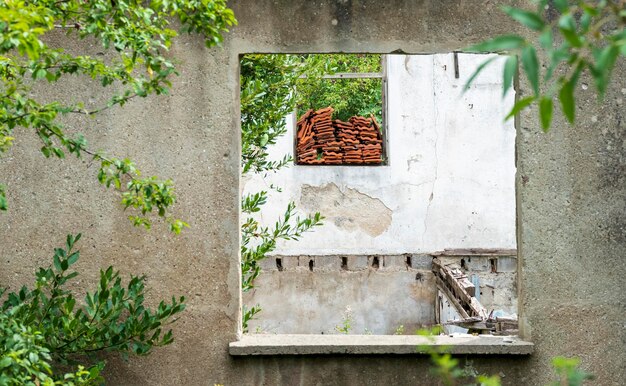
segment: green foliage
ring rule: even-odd
[[[240,61],[240,81],[242,144],[242,165],[243,173],[252,172],[256,173],[276,170],[286,165],[291,161],[291,157],[286,156],[280,161],[268,161],[267,146],[275,145],[277,138],[286,133],[285,122],[285,117],[292,112],[295,102],[294,90],[297,79],[310,67],[310,62],[303,61],[301,57],[295,55],[277,54],[273,55],[261,54],[249,54],[243,56]]]
[[[405,331],[404,325],[399,325],[396,329],[394,333],[394,335],[403,335]]]
[[[98,180],[107,187],[112,187],[119,191],[125,208],[133,208],[138,214],[129,216],[133,224],[150,227],[151,219],[146,215],[154,211],[168,222],[171,230],[177,233],[188,225],[167,215],[167,211],[175,200],[171,181],[157,178],[140,178],[140,173],[131,160],[111,157],[89,148],[86,140],[77,128],[62,124],[59,117],[70,114],[92,116],[115,106],[122,106],[132,98],[169,93],[171,76],[177,74],[175,62],[166,55],[177,32],[169,26],[171,20],[176,18],[182,31],[203,34],[207,48],[222,42],[221,33],[236,22],[232,11],[226,7],[225,0],[200,1],[196,0],[89,0],[43,0],[33,1],[5,0],[0,5],[0,143],[0,153],[7,152],[11,146],[13,130],[17,127],[29,128],[41,141],[41,152],[46,157],[64,158],[67,153],[77,157],[90,156],[99,163]],[[107,103],[98,107],[87,109],[84,102],[77,100],[45,102],[37,98],[36,87],[42,83],[56,83],[71,75],[82,75],[85,80],[96,79],[103,87],[114,86]],[[95,39],[114,56],[106,60],[83,55],[74,55],[47,44],[46,35],[56,29],[67,31],[65,40],[69,46],[73,39]],[[7,201],[4,189],[0,189],[0,210],[7,210]]]
[[[167,345],[173,341],[171,330],[164,331],[165,327],[173,321],[173,317],[184,310],[184,296],[177,300],[173,297],[170,304],[162,301],[154,311],[144,305],[144,277],[131,276],[127,285],[123,285],[119,273],[111,267],[100,271],[99,285],[95,290],[86,294],[82,303],[64,286],[79,273],[69,270],[79,259],[80,253],[74,249],[74,245],[80,238],[80,234],[76,236],[67,235],[65,248],[55,248],[52,267],[38,269],[33,289],[22,287],[19,291],[9,293],[1,307],[0,326],[6,333],[0,339],[0,368],[8,384],[22,384],[27,381],[48,384],[56,380],[62,384],[82,384],[100,379],[99,373],[104,364],[97,361],[94,355],[104,351],[120,352],[124,357],[129,354],[146,355],[155,347]],[[81,366],[74,372],[59,375],[56,367],[70,365],[77,361],[94,363],[87,370]]]
[[[344,314],[340,325],[335,326],[335,330],[340,333],[343,334],[349,334],[353,327],[354,320],[351,308],[347,306],[344,312]]]
[[[442,382],[446,386],[460,385],[501,386],[499,375],[490,375],[478,374],[476,370],[470,364],[466,364],[464,368],[460,368],[459,360],[447,352],[449,347],[431,345],[420,345],[420,351],[428,353],[430,356],[434,366],[431,370]],[[550,386],[579,386],[583,385],[585,380],[595,379],[593,375],[578,368],[580,362],[579,358],[556,357],[552,359],[552,365],[560,380],[550,383]],[[436,326],[431,329],[422,329],[415,332],[419,335],[426,337],[434,343],[434,336],[442,333],[441,326]]]
[[[564,115],[571,124],[575,123],[575,90],[581,74],[588,71],[594,81],[599,99],[603,97],[610,82],[613,68],[618,58],[626,56],[626,12],[621,1],[576,1],[572,3],[565,1],[555,1],[550,3],[556,10],[558,17],[548,19],[548,0],[538,0],[535,12],[507,6],[503,8],[504,12],[521,24],[539,34],[536,42],[528,40],[518,35],[504,35],[483,42],[469,48],[472,52],[503,52],[513,54],[506,61],[503,73],[504,93],[511,87],[517,64],[517,54],[520,58],[524,75],[532,88],[532,95],[517,101],[507,119],[513,116],[534,103],[539,103],[539,118],[542,129],[547,132],[551,127],[553,115],[553,97],[557,98]],[[467,90],[477,75],[485,68],[486,63],[477,69],[466,85]],[[542,50],[545,61],[540,61],[536,50]]]
[[[461,369],[459,359],[455,358],[449,353],[449,347],[431,344],[429,345],[422,345],[419,347],[420,351],[428,353],[434,366],[431,368],[431,372],[446,386],[463,385],[494,386],[500,386],[500,379],[498,375],[489,376],[480,374],[468,363]],[[424,336],[433,344],[435,340],[434,336],[441,334],[443,331],[441,326],[435,326],[429,329],[421,329],[415,332],[417,335]]]
[[[323,64],[316,58],[310,58],[300,55],[274,55],[252,54],[242,56],[240,63],[242,147],[242,173],[266,173],[277,170],[288,165],[292,159],[288,154],[279,161],[270,161],[268,155],[268,147],[276,143],[277,139],[286,132],[285,117],[293,111],[295,106],[295,88],[297,80],[301,75],[317,72]],[[273,227],[262,226],[256,217],[267,200],[269,194],[265,191],[244,195],[241,199],[241,212],[245,218],[241,226],[241,255],[242,291],[246,292],[254,287],[254,281],[260,272],[259,261],[266,258],[268,254],[274,251],[279,240],[298,240],[304,233],[321,224],[322,216],[318,213],[305,217],[295,216],[295,204],[291,201],[286,209],[283,216],[276,221]],[[247,333],[249,321],[261,311],[261,306],[257,305],[249,309],[243,308],[243,330]]]
[[[560,380],[551,383],[551,386],[579,386],[583,385],[585,380],[595,379],[593,375],[578,368],[580,363],[580,358],[555,357],[552,361],[552,365],[556,372]]]
[[[75,372],[68,372],[61,374],[54,374],[51,363],[52,359],[49,349],[44,346],[45,342],[42,334],[22,324],[9,313],[0,313],[0,384],[9,386],[28,385],[63,385],[67,386],[97,384],[103,380],[99,375],[102,366],[94,366],[86,370],[84,366],[78,365]]]
[[[277,242],[282,239],[297,241],[306,232],[322,224],[322,216],[318,213],[305,217],[294,216],[295,212],[295,204],[290,201],[283,216],[276,221],[273,227],[261,226],[252,214],[260,211],[262,206],[267,202],[267,192],[261,191],[260,193],[245,195],[242,199],[242,213],[248,216],[241,226],[241,255],[242,291],[246,292],[254,288],[254,281],[260,273],[260,260],[267,258],[267,255],[276,249]],[[244,332],[247,332],[247,324],[261,309],[259,305],[244,311],[243,324]]]
[[[242,288],[244,292],[253,288],[253,281],[258,276],[260,268],[258,264],[259,260],[263,259],[271,252],[275,250],[277,241],[281,239],[297,241],[304,233],[321,224],[322,217],[318,212],[309,217],[294,217],[295,205],[292,201],[288,206],[283,216],[276,221],[273,228],[261,226],[253,217],[248,217],[241,227],[242,237],[241,251],[242,261]],[[249,215],[260,210],[260,206],[267,201],[267,192],[263,191],[253,195],[243,196],[242,213]]]
[[[323,79],[322,75],[332,75],[338,73],[382,73],[381,55],[375,54],[314,54],[306,56],[323,62],[323,66],[319,67],[317,72],[307,73],[305,78],[299,79],[297,83],[297,115],[300,116],[309,109],[315,110],[329,106],[335,108],[334,117],[346,121],[353,115],[368,116],[373,113],[379,123],[382,122],[382,80],[378,78],[350,79]]]
[[[328,55],[259,54],[247,54],[240,59],[240,87],[242,142],[242,169],[244,174],[249,172],[260,173],[277,170],[287,165],[292,161],[292,156],[286,155],[281,161],[269,161],[267,151],[268,147],[275,144],[277,139],[286,132],[285,119],[287,115],[293,112],[300,97],[296,92],[296,86],[300,84],[300,76],[318,79],[325,73],[331,71]]]

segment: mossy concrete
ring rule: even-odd
[[[67,232],[83,232],[80,281],[74,284],[76,291],[94,282],[99,269],[113,263],[125,272],[146,273],[149,302],[179,294],[188,297],[188,307],[174,326],[175,343],[146,357],[125,362],[111,357],[105,374],[112,385],[204,385],[218,383],[226,385],[349,385],[432,384],[428,357],[372,355],[297,356],[234,358],[228,354],[228,345],[239,338],[239,146],[238,69],[239,55],[248,52],[448,52],[500,33],[521,30],[499,10],[502,4],[532,7],[531,1],[376,1],[240,0],[231,3],[239,20],[220,48],[207,50],[198,37],[187,36],[173,46],[172,54],[182,59],[181,76],[175,79],[172,96],[133,100],[122,109],[111,109],[94,120],[71,120],[72,127],[83,131],[91,143],[118,156],[132,155],[145,174],[175,178],[179,200],[175,212],[193,225],[179,237],[171,237],[162,226],[147,232],[131,227],[114,196],[96,183],[95,168],[88,160],[43,160],[35,134],[18,129],[15,148],[0,161],[0,177],[8,188],[9,212],[0,216],[0,282],[13,290],[31,281],[36,267],[49,264],[53,246],[61,245]],[[590,79],[583,79],[590,87],[578,90],[577,126],[571,127],[558,115],[551,133],[542,134],[534,108],[520,116],[517,140],[517,196],[519,264],[519,310],[523,337],[535,343],[534,353],[528,357],[465,356],[479,372],[501,374],[505,385],[542,385],[553,379],[550,361],[556,355],[579,356],[585,369],[596,375],[595,385],[619,385],[626,379],[626,329],[624,325],[626,261],[626,162],[624,111],[626,67],[622,59],[614,70],[613,83],[601,105],[595,100]],[[97,103],[105,98],[97,82],[75,79],[41,92],[50,98],[82,98]],[[76,50],[86,47],[95,54],[101,50],[89,43],[60,41]],[[519,91],[526,95],[530,89],[523,83]]]

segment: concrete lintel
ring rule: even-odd
[[[238,341],[230,343],[229,348],[230,355],[237,356],[282,355],[359,354],[427,354],[434,348],[446,346],[446,352],[453,354],[503,355],[528,355],[532,353],[534,347],[533,343],[520,340],[516,338],[497,336],[444,336],[426,337],[414,335],[341,335],[337,334],[329,335],[271,335],[257,334],[253,335],[245,335]]]

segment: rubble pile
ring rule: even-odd
[[[358,116],[353,116],[346,122],[339,120],[332,120],[333,108],[330,106],[316,111],[310,110],[301,116],[297,122],[297,134],[296,157],[298,164],[317,164],[330,165],[353,164],[382,164],[382,137],[380,127],[372,114],[369,118]]]

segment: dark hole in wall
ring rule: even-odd
[[[283,271],[282,260],[281,258],[276,258],[276,266],[279,271]]]
[[[412,266],[411,256],[409,255],[407,255],[406,258],[406,263],[407,267],[411,268]]]
[[[378,269],[380,265],[378,256],[375,256],[372,258],[372,262],[371,267],[375,269]]]
[[[313,271],[314,267],[314,259],[310,259],[308,264],[310,272],[311,271]]]
[[[343,270],[347,270],[347,256],[346,258],[345,256],[341,258],[341,267]]]
[[[494,259],[489,259],[490,263],[491,271],[493,273],[497,273],[497,259],[493,258]]]
[[[415,279],[418,281],[422,281],[423,277],[422,273],[417,273]]]
[[[466,264],[465,259],[462,258],[460,262],[461,268],[466,270],[467,268]]]

